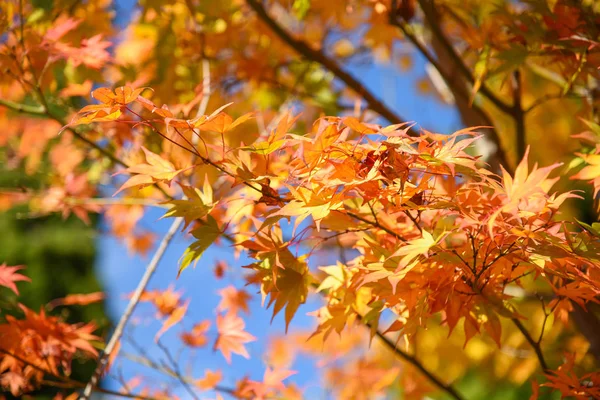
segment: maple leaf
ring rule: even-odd
[[[182,319],[187,311],[189,300],[182,302],[181,297],[181,293],[175,291],[171,285],[165,290],[160,290],[144,291],[140,297],[140,302],[150,302],[157,308],[157,318],[166,318],[163,322],[162,326],[155,336],[155,342],[159,339],[161,335]]]
[[[138,100],[140,94],[148,88],[143,87],[134,89],[128,86],[115,88],[113,92],[110,88],[98,88],[92,92],[92,97],[105,105],[116,106],[123,106]],[[85,106],[82,111],[87,108]]]
[[[232,117],[224,113],[220,112],[218,114],[210,116],[203,120],[201,120],[194,124],[195,128],[201,131],[211,131],[221,133],[225,133],[231,130],[240,125],[248,120],[253,117],[254,113],[249,113],[245,114],[238,118],[234,121]]]
[[[588,165],[586,166],[577,173],[570,178],[571,179],[587,180],[593,183],[594,187],[594,197],[596,197],[600,191],[600,154],[591,154],[587,155],[583,154],[578,154]]]
[[[241,149],[245,150],[262,155],[268,155],[281,148],[285,141],[283,140],[278,140],[270,142],[267,141],[263,142],[255,143],[249,146],[243,147]]]
[[[71,294],[61,298],[53,300],[46,305],[51,309],[52,309],[58,306],[71,305],[87,305],[103,301],[105,298],[105,294],[102,292],[93,292],[95,293],[81,294]]]
[[[138,186],[147,186],[159,182],[163,182],[170,183],[183,170],[177,170],[173,164],[142,146],[147,163],[138,164],[128,168],[124,172],[137,174],[127,180],[117,191],[113,196],[128,188]]]
[[[146,88],[141,88],[133,89],[127,86],[117,88],[113,91],[108,88],[101,88],[94,90],[91,94],[94,99],[98,100],[102,104],[95,104],[86,106],[81,109],[71,121],[59,131],[62,132],[69,127],[78,125],[87,124],[94,122],[103,122],[116,120],[121,116],[126,105],[140,99],[144,99],[140,95]]]
[[[230,312],[224,315],[217,313],[216,321],[218,336],[215,342],[214,347],[215,350],[220,350],[228,363],[231,363],[231,354],[233,353],[238,354],[248,359],[249,355],[243,344],[257,340],[254,336],[244,331],[245,323],[242,318]]]
[[[140,297],[140,302],[150,302],[157,308],[158,317],[163,317],[169,315],[180,305],[181,293],[174,291],[173,286],[169,286],[166,290],[160,290],[144,291]]]
[[[169,217],[183,217],[185,222],[184,229],[192,222],[203,218],[213,209],[213,192],[208,178],[205,178],[203,189],[203,191],[186,185],[180,184],[180,185],[186,198],[179,200],[170,200],[163,203],[172,206],[165,214],[162,218]]]
[[[209,215],[205,223],[191,232],[192,234],[197,240],[192,243],[185,251],[180,260],[180,266],[178,272],[178,277],[189,265],[197,263],[204,253],[217,239],[222,233],[215,219]]]
[[[207,369],[205,369],[205,373],[204,377],[199,379],[195,381],[195,385],[202,390],[209,390],[213,389],[221,382],[223,375],[220,370],[214,371]]]
[[[412,240],[404,244],[393,253],[391,257],[398,256],[402,256],[398,264],[396,271],[396,273],[401,272],[402,276],[406,275],[416,264],[417,257],[421,255],[427,255],[429,251],[440,239],[434,239],[432,235],[424,229],[422,232],[422,237],[417,239]]]
[[[345,305],[340,303],[341,304],[330,304],[315,311],[307,314],[315,317],[319,319],[319,324],[316,330],[311,335],[309,339],[323,333],[323,340],[325,341],[333,331],[336,331],[340,336],[346,325],[351,323],[356,316],[356,312],[355,312]]]
[[[565,355],[565,362],[555,370],[551,370],[545,373],[548,381],[540,385],[553,388],[561,392],[563,398],[573,398],[579,400],[586,400],[592,398],[600,398],[600,373],[596,372],[589,373],[579,377],[573,371],[575,363],[575,353]]]
[[[69,58],[75,67],[82,64],[93,69],[101,69],[111,58],[110,54],[106,49],[113,44],[109,41],[102,40],[102,35],[100,34],[87,39],[83,39],[79,48],[69,53]]]
[[[529,147],[528,147],[523,158],[515,170],[514,178],[502,167],[502,184],[496,192],[496,196],[504,196],[503,204],[494,211],[488,220],[487,224],[489,233],[492,237],[494,227],[498,218],[502,212],[514,213],[518,210],[521,200],[531,202],[534,197],[547,197],[547,193],[554,184],[560,178],[548,179],[549,173],[562,164],[558,163],[542,168],[538,168],[537,163],[529,173],[528,162]]]
[[[218,292],[221,297],[221,301],[217,307],[217,311],[226,311],[228,310],[233,313],[237,314],[239,310],[243,310],[247,314],[249,314],[248,302],[251,298],[250,294],[244,290],[237,290],[234,286],[230,285],[223,289]]]
[[[91,333],[96,329],[95,324],[68,324],[61,321],[56,317],[47,316],[42,308],[39,315],[21,304],[20,308],[24,314],[23,319],[18,319],[10,315],[6,316],[6,323],[0,325],[0,385],[10,388],[13,395],[18,396],[24,391],[31,390],[41,381],[44,375],[43,371],[47,371],[54,376],[61,376],[61,368],[65,375],[69,375],[72,360],[76,352],[81,351],[90,356],[97,356],[97,352],[90,342],[101,339]],[[19,358],[11,357],[16,354]]]
[[[322,280],[318,288],[317,287],[317,292],[325,290],[336,290],[341,287],[346,283],[348,273],[345,266],[342,263],[338,262],[336,263],[338,264],[330,266],[320,267],[318,268],[323,271],[327,274],[326,278]]]
[[[285,306],[285,311],[286,333],[292,319],[300,305],[305,302],[308,294],[308,288],[312,281],[312,277],[309,272],[307,264],[301,259],[295,257],[287,247],[268,255],[262,265],[264,268],[258,271],[256,278],[262,280],[261,291],[264,296],[269,296],[268,308],[273,306],[272,320]]]
[[[330,196],[326,192],[317,194],[304,187],[295,188],[287,186],[295,200],[290,201],[274,213],[270,215],[269,221],[276,221],[276,217],[284,216],[287,217],[296,217],[295,225],[298,226],[306,217],[311,216],[315,222],[318,231],[320,228],[320,223],[325,218],[333,211],[343,208],[342,197],[338,194],[334,194]]]
[[[205,320],[194,325],[191,331],[181,333],[180,336],[182,340],[187,346],[194,347],[203,347],[208,341],[206,334],[211,325],[209,320]]]
[[[125,243],[130,254],[141,254],[144,258],[153,247],[155,242],[156,236],[153,232],[144,232],[126,236]]]
[[[341,120],[345,125],[359,133],[361,135],[367,135],[377,133],[379,129],[377,125],[370,124],[366,124],[353,117],[346,117]]]
[[[247,393],[248,394],[253,393],[253,398],[259,400],[265,399],[274,391],[282,391],[286,388],[282,381],[297,373],[296,371],[281,369],[272,369],[267,367],[264,374],[263,380],[262,382],[254,381],[249,381],[244,388],[243,394]]]
[[[65,18],[60,17],[56,21],[54,26],[46,31],[46,33],[44,36],[44,41],[48,41],[52,42],[57,41],[69,32],[79,26],[82,21],[74,18]]]
[[[32,280],[28,277],[23,275],[16,272],[25,268],[24,266],[9,266],[5,263],[0,265],[0,285],[8,288],[18,295],[19,293],[15,282],[22,281],[30,282]]]
[[[154,339],[156,343],[160,337],[169,329],[176,324],[182,320],[186,313],[189,305],[189,299],[182,304],[178,306],[172,311],[168,317],[163,323],[161,329],[157,333]]]

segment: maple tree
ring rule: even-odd
[[[534,0],[520,2],[471,0],[331,1],[142,1],[124,31],[115,28],[110,0],[56,1],[50,6],[19,0],[0,4],[0,141],[3,163],[34,173],[47,160],[42,187],[0,191],[2,208],[26,204],[31,216],[55,213],[89,222],[91,213],[103,215],[107,234],[121,240],[131,253],[152,255],[134,292],[122,294],[128,304],[108,337],[99,338],[94,321],[67,324],[53,308],[83,306],[104,300],[104,293],[71,293],[36,312],[20,304],[17,296],[36,276],[26,276],[27,266],[0,264],[0,286],[15,302],[0,311],[0,385],[16,397],[45,385],[61,388],[58,398],[89,398],[93,391],[132,398],[311,398],[294,379],[304,373],[293,365],[296,354],[316,359],[323,391],[336,398],[368,399],[383,396],[469,399],[468,379],[513,387],[517,396],[598,398],[600,350],[598,301],[600,293],[600,120],[597,85],[600,66],[600,4],[594,1]],[[456,109],[465,128],[443,135],[407,121],[348,69],[364,58],[423,72],[416,89]],[[261,358],[250,346],[259,339],[248,327],[254,296],[285,326],[286,335],[272,339],[264,355],[264,370],[238,379],[232,368],[185,369],[164,339],[172,337],[189,357],[216,352],[231,366],[240,358]],[[206,268],[202,255],[217,247],[236,253],[237,265],[214,265],[219,301],[211,315],[196,316],[189,298],[173,285]],[[152,337],[163,357],[159,363],[124,333],[136,323],[135,309],[146,302],[153,307],[152,319],[160,322]],[[147,286],[173,240],[180,232],[190,243],[178,260],[171,260],[173,281],[153,290]],[[125,359],[164,377],[165,386],[153,378],[118,379],[118,390],[106,389],[99,381]],[[70,378],[75,359],[97,359],[96,370],[86,383]],[[140,223],[154,207],[172,224],[162,236]],[[296,327],[293,322],[302,311],[313,317],[313,326]]]

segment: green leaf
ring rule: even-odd
[[[593,133],[600,138],[600,125],[599,125],[592,121],[584,119],[581,119],[582,123],[583,121]]]
[[[379,326],[380,316],[384,306],[384,300],[379,300],[370,304],[369,307],[372,309],[362,317],[362,321],[370,327],[370,339],[371,341],[376,334]]]
[[[600,222],[595,222],[590,225],[576,219],[574,220],[585,230],[589,233],[596,237],[600,237]]]
[[[191,233],[197,240],[192,243],[185,251],[180,260],[180,265],[178,273],[178,277],[184,269],[185,269],[192,263],[196,264],[204,253],[215,241],[220,235],[222,233],[216,221],[212,216],[208,216],[206,223],[198,228],[194,229]]]
[[[277,282],[270,293],[269,308],[274,302],[272,320],[285,306],[285,317],[286,333],[292,319],[300,305],[305,303],[308,293],[308,288],[311,282],[311,277],[305,264],[301,263],[304,267],[302,271],[298,271],[291,267],[287,267],[278,271]]]
[[[516,45],[506,50],[499,52],[494,58],[501,62],[500,66],[493,70],[488,73],[488,77],[494,76],[502,74],[513,71],[524,64],[530,54],[527,48],[520,45]]]
[[[310,8],[311,2],[310,0],[294,0],[292,8],[294,14],[298,19],[302,20],[306,15],[306,14]]]
[[[241,149],[246,150],[263,155],[267,155],[279,149],[284,142],[284,140],[278,140],[271,143],[267,142],[263,142],[249,146],[244,147]]]
[[[29,16],[27,19],[27,24],[31,24],[35,23],[43,18],[45,14],[45,10],[41,8],[36,8]]]
[[[185,221],[185,225],[184,229],[192,222],[203,218],[213,209],[212,198],[212,190],[205,179],[204,192],[202,192],[198,189],[189,186],[181,185],[186,198],[178,200],[170,200],[164,203],[172,206],[165,214],[162,218],[169,217],[183,217]]]
[[[479,58],[474,67],[474,75],[475,81],[473,85],[470,101],[471,105],[475,97],[481,86],[482,86],[488,71],[489,62],[491,53],[491,45],[486,44],[483,49],[479,56]]]

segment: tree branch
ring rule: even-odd
[[[532,347],[536,354],[540,364],[544,372],[548,371],[549,369],[541,349],[540,343],[536,342],[532,337],[524,326],[519,319],[515,318],[510,318],[513,323],[524,336],[527,341]]]
[[[399,19],[396,13],[397,7],[396,5],[397,1],[392,0],[392,9],[389,16],[390,24],[397,27],[404,35],[439,73],[442,78],[451,91],[456,100],[456,104],[459,110],[463,115],[463,120],[465,124],[474,126],[483,125],[490,127],[490,135],[497,148],[495,155],[498,163],[504,166],[506,170],[510,172],[511,170],[498,133],[494,126],[493,122],[483,110],[482,108],[474,104],[470,104],[469,94],[465,85],[461,85],[459,81],[448,73],[448,67],[441,64],[428,50],[424,43],[413,32],[412,27]],[[465,112],[466,109],[474,111],[477,122],[484,122],[482,123],[476,123],[465,121]],[[497,167],[497,165],[492,165],[492,167]]]
[[[378,330],[377,330],[375,334],[382,342],[387,347],[398,356],[418,370],[439,389],[445,392],[456,400],[463,400],[463,398],[453,386],[444,383],[437,377],[423,366],[415,357],[398,348],[395,343]],[[362,316],[357,313],[357,319],[364,323],[367,327],[371,328],[371,324],[368,322],[364,322]]]
[[[258,0],[246,0],[247,4],[253,9],[258,16],[279,38],[304,57],[320,64],[331,72],[366,101],[370,109],[376,112],[393,124],[400,124],[406,121],[399,116],[371,93],[363,84],[351,75],[343,70],[335,61],[322,52],[315,50],[302,40],[296,39],[272,18],[268,14]],[[413,136],[417,136],[419,133],[412,129],[408,133]]]
[[[4,99],[0,99],[0,105],[4,106],[12,110],[17,112],[30,114],[42,116],[46,115],[46,111],[43,106],[34,106],[17,103]]]
[[[152,259],[146,268],[145,272],[137,286],[135,291],[129,302],[125,311],[121,317],[103,352],[100,355],[98,364],[93,375],[79,399],[82,400],[88,400],[94,386],[96,386],[108,363],[110,355],[114,350],[122,335],[125,327],[139,302],[142,295],[157,267],[171,241],[183,222],[183,218],[179,217],[174,220],[158,247]]]
[[[420,6],[433,33],[447,52],[451,59],[458,69],[471,84],[475,84],[475,80],[470,70],[458,54],[441,29],[440,20],[435,11],[435,5],[433,0],[418,0]],[[512,115],[513,108],[495,95],[490,90],[485,84],[482,84],[479,90],[479,92],[489,100],[499,109],[508,114]]]
[[[161,365],[155,362],[147,357],[135,355],[126,352],[122,355],[129,360],[140,365],[147,367],[176,379],[189,385],[195,385],[194,379],[183,376],[165,365]],[[231,388],[218,385],[212,389],[219,392],[226,393],[234,397],[236,396],[236,391]]]
[[[522,106],[522,78],[521,73],[518,69],[513,72],[513,116],[515,121],[516,143],[517,160],[521,160],[525,154],[526,146],[525,114],[525,112]]]
[[[124,313],[121,317],[103,353],[101,354],[99,362],[95,371],[92,377],[88,383],[80,400],[88,400],[91,393],[91,388],[95,386],[107,365],[110,355],[123,335],[124,329],[130,318],[142,295],[157,267],[171,241],[185,220],[181,217],[177,217],[172,223],[169,229],[163,238],[145,271],[132,296]],[[197,111],[198,116],[203,115],[206,111],[210,94],[210,63],[205,59],[203,59],[203,99]]]

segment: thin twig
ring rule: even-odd
[[[178,364],[171,354],[168,348],[162,344],[160,340],[156,343],[166,356],[171,365],[170,369],[175,372],[178,380],[181,384],[192,397],[194,400],[199,400],[199,398],[195,392],[191,387],[192,383],[184,379],[179,369],[179,365]]]
[[[384,226],[377,222],[373,221],[371,221],[355,213],[350,212],[346,212],[339,210],[334,210],[347,215],[360,221],[364,222],[380,229],[400,240],[404,242],[408,241],[401,235]]]
[[[171,377],[187,383],[189,385],[196,385],[193,379],[188,377],[182,376],[178,374],[170,368],[164,365],[158,364],[145,356],[139,356],[131,353],[123,352],[123,357],[127,358],[128,360],[138,364],[155,370]],[[234,397],[236,392],[234,389],[218,385],[212,389],[219,392],[226,393]]]
[[[123,333],[125,327],[139,302],[142,295],[157,267],[171,241],[183,222],[183,218],[179,217],[174,220],[158,247],[152,259],[148,265],[129,302],[125,311],[121,317],[104,350],[100,355],[98,365],[79,400],[88,400],[93,388],[97,383],[108,363],[110,355],[118,343]]]

